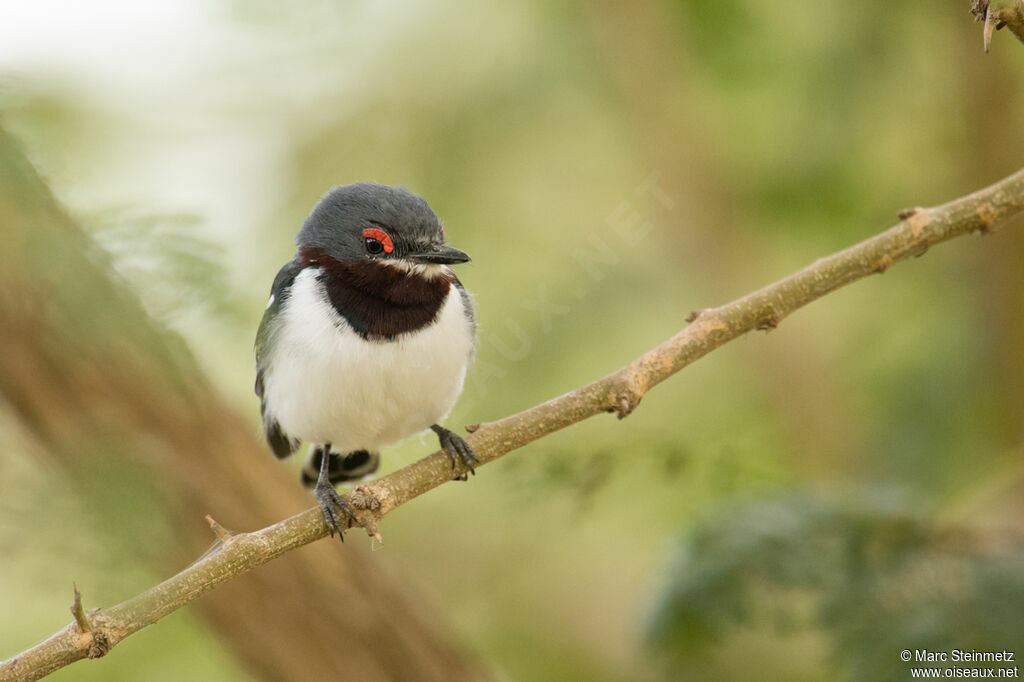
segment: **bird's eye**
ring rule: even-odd
[[[367,252],[372,255],[376,255],[382,253],[391,253],[394,249],[394,245],[392,239],[384,230],[373,228],[368,228],[363,230],[362,235],[364,239]]]

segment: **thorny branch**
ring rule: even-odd
[[[1013,34],[1022,42],[1024,42],[1024,0],[971,0],[971,12],[977,21],[984,21],[983,36],[983,45],[985,52],[989,52],[993,31],[1008,27]]]
[[[468,428],[470,441],[483,465],[511,451],[599,413],[615,412],[620,419],[631,413],[650,389],[711,351],[752,330],[772,330],[793,311],[845,285],[872,274],[880,274],[903,259],[924,254],[931,246],[971,232],[987,234],[1024,209],[1024,174],[1022,170],[984,189],[935,208],[916,208],[900,212],[900,223],[858,244],[821,259],[795,273],[720,307],[701,310],[686,317],[688,325],[674,336],[609,376],[512,416]],[[314,507],[261,530],[231,534],[207,516],[219,545],[183,571],[143,593],[110,608],[84,611],[76,588],[72,611],[76,620],[45,641],[0,664],[0,680],[34,680],[82,658],[102,656],[121,640],[166,616],[221,583],[292,550],[327,536],[328,530],[319,508]],[[461,465],[454,473],[449,459],[439,451],[372,483],[360,486],[345,496],[356,517],[350,522],[363,527],[372,536],[377,536],[377,524],[388,512],[463,473]]]

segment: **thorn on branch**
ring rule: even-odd
[[[74,596],[73,603],[70,609],[78,628],[83,646],[88,640],[87,657],[91,659],[100,658],[110,651],[111,645],[105,633],[93,627],[82,605],[81,594],[76,584],[73,584]]]
[[[92,629],[87,617],[84,611],[81,600],[81,594],[77,587],[77,584],[73,583],[73,595],[74,593],[73,603],[70,608],[72,614],[75,620],[80,633],[85,634],[91,633]]]
[[[698,311],[692,311],[684,318],[687,323],[691,323],[695,322],[704,311],[703,309]]]
[[[993,33],[1007,26],[1024,43],[1024,2],[1020,0],[971,0],[971,12],[974,16],[976,21],[983,21],[983,46],[985,53],[989,52]]]
[[[227,543],[235,534],[222,526],[212,518],[209,514],[205,517],[211,529],[217,538],[222,543]]]
[[[989,52],[994,26],[993,16],[990,10],[986,8],[983,32],[983,46],[985,54]]]

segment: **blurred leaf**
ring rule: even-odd
[[[772,631],[779,637],[798,630],[821,628],[830,643],[831,655],[847,680],[868,681],[907,679],[908,667],[897,658],[902,649],[1010,651],[1024,639],[1024,546],[996,552],[980,551],[988,542],[969,530],[948,528],[908,510],[892,496],[873,496],[849,504],[798,493],[786,497],[758,500],[699,526],[683,541],[647,633],[656,650],[678,665],[697,666],[728,644],[741,625]]]
[[[172,321],[180,315],[200,312],[241,322],[240,306],[233,296],[224,265],[226,256],[223,242],[202,236],[203,220],[199,215],[184,213],[162,213],[123,208],[108,210],[88,217],[87,221],[93,227],[92,234],[102,247],[111,254],[115,269],[142,298],[149,313],[163,321]]]

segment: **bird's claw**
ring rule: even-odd
[[[314,488],[314,494],[319,504],[332,538],[336,531],[340,540],[344,543],[343,531],[351,525],[351,521],[354,517],[352,510],[342,497],[338,494],[333,485],[325,481],[319,481]]]
[[[441,447],[451,462],[453,471],[457,461],[461,461],[471,474],[475,475],[475,465],[479,461],[473,449],[465,439],[450,430],[435,425],[432,429],[437,433]],[[456,480],[466,480],[466,474],[464,473]]]

